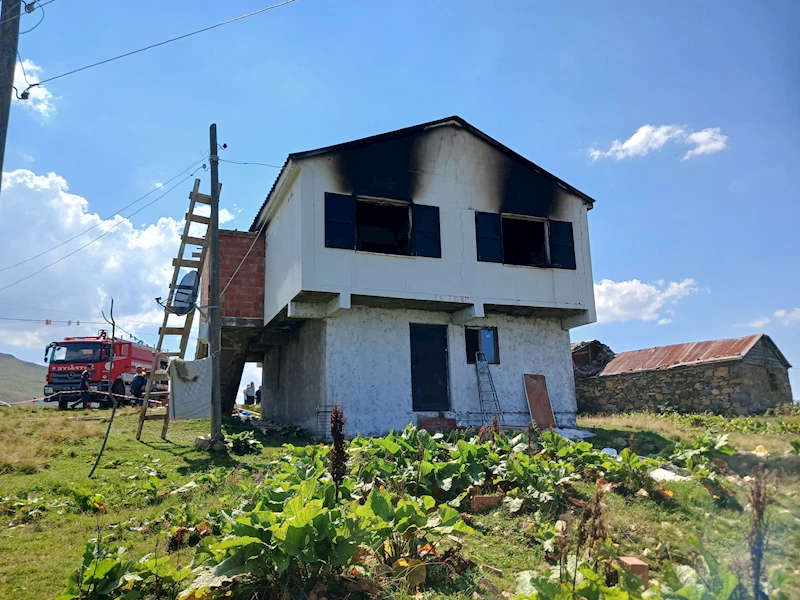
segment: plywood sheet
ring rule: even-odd
[[[556,426],[554,416],[547,389],[546,380],[545,376],[540,374],[524,374],[523,377],[526,394],[530,412],[531,418],[539,429],[550,429]]]

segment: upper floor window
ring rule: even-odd
[[[441,258],[439,211],[438,207],[380,200],[364,199],[340,194],[325,193],[325,247],[357,250],[386,254]]]
[[[576,269],[572,223],[502,215],[493,213],[475,212],[477,259],[483,262],[493,262],[516,265]]]

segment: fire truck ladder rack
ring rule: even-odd
[[[163,420],[161,438],[166,439],[169,422],[169,410],[164,414],[147,414],[148,405],[151,398],[168,397],[169,392],[152,389],[154,382],[169,382],[168,372],[160,368],[162,357],[175,358],[184,358],[190,335],[193,322],[194,310],[188,312],[183,323],[178,325],[170,324],[170,317],[177,319],[182,318],[171,311],[179,280],[181,268],[196,270],[201,274],[208,251],[209,243],[208,237],[210,218],[195,213],[195,209],[198,204],[211,205],[211,199],[209,195],[199,193],[200,179],[195,179],[193,190],[190,194],[189,209],[185,217],[185,225],[177,258],[172,261],[174,269],[168,297],[165,306],[163,321],[159,331],[159,335],[150,375],[147,380],[137,429],[136,440],[140,439],[145,420]],[[179,351],[173,352],[162,351],[165,336],[180,337]],[[189,259],[184,257],[187,247],[199,247],[199,250],[193,250]],[[195,229],[199,226],[206,228],[206,234],[201,237]]]

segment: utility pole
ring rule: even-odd
[[[221,346],[220,291],[219,268],[220,263],[219,246],[219,176],[218,171],[219,163],[216,124],[211,124],[210,129],[210,148],[211,190],[210,238],[210,283],[209,311],[210,319],[209,344],[210,348],[212,375],[211,433],[212,441],[223,440],[221,428],[222,415],[221,394]]]
[[[0,61],[0,185],[1,183],[2,173],[12,97],[13,83],[18,51],[19,28],[21,17],[22,2],[18,0],[2,0],[2,9],[0,13]]]

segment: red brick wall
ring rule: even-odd
[[[253,318],[263,318],[264,312],[263,304],[265,289],[265,238],[261,237],[256,244],[221,298],[221,316],[226,317]],[[220,229],[219,234],[220,264],[220,291],[224,289],[255,238],[257,233],[224,230]],[[208,305],[209,286],[208,273],[210,263],[207,259],[204,269],[202,281],[201,300],[204,305]]]

